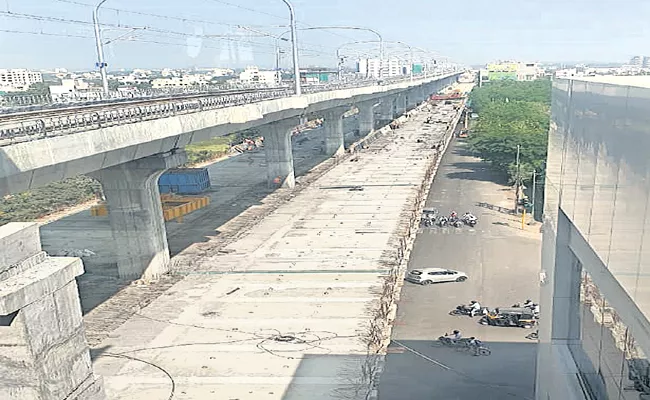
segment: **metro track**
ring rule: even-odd
[[[40,110],[36,110],[20,112],[0,114],[0,124],[12,124],[46,118],[56,117],[58,118],[72,115],[98,111],[106,111],[135,106],[144,106],[173,101],[182,101],[208,97],[216,97],[261,92],[279,91],[283,88],[265,88],[263,89],[253,89],[225,91],[202,93],[196,93],[180,95],[171,95],[162,97],[143,99],[125,99],[125,101],[116,101],[109,103],[101,102],[77,106],[48,108]]]

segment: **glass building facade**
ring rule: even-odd
[[[650,77],[594,77],[568,80],[554,79],[545,192],[541,281],[541,311],[536,396],[538,400],[591,399],[595,400],[650,399],[650,366],[646,356],[650,351]]]

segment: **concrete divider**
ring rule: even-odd
[[[386,326],[385,337],[387,338],[385,348],[386,349],[390,343],[393,323],[396,318],[397,312],[397,304],[401,295],[401,289],[403,285],[410,255],[414,245],[417,233],[419,226],[420,216],[425,205],[432,184],[442,159],[454,136],[454,132],[459,122],[463,112],[465,102],[463,102],[463,107],[460,108],[445,133],[443,147],[435,152],[435,154],[427,168],[424,179],[414,203],[414,207],[411,213],[407,227],[407,232],[404,237],[400,240],[400,245],[397,252],[399,261],[398,265],[393,273],[397,275],[396,285],[388,319]],[[383,354],[377,359],[379,364],[375,370],[375,376],[373,384],[373,388],[366,397],[366,400],[378,400],[378,394],[379,380],[383,371],[385,363],[385,354]],[[427,106],[426,102],[414,110],[420,111],[424,110]]]

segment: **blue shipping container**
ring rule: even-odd
[[[173,193],[182,194],[198,194],[210,188],[210,180],[207,168],[180,168],[176,169],[171,169],[162,174],[159,179],[158,185],[161,194]]]

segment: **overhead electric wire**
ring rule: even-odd
[[[221,37],[217,35],[200,34],[196,34],[174,31],[152,27],[146,27],[143,31],[171,35],[169,36],[178,36],[186,38],[200,38],[209,40],[224,41],[248,44],[254,47],[262,47],[275,49],[275,45],[272,44],[246,40],[244,35],[242,39],[230,37]],[[11,13],[0,11],[0,16],[30,19],[40,21],[75,24],[89,26],[93,24],[90,22],[52,17],[29,14]],[[101,26],[125,29],[138,29],[138,27],[127,25],[119,25],[107,23],[102,23]],[[319,52],[318,50],[302,47],[298,50],[305,52]],[[275,54],[275,52],[266,52],[266,54]],[[143,41],[141,40],[131,40],[134,41]],[[323,52],[321,54],[328,54]],[[204,45],[205,48],[209,47]],[[17,31],[15,33],[21,33]]]
[[[231,27],[237,27],[239,24],[233,24],[224,22],[210,21],[192,18],[178,17],[158,14],[136,11],[115,8],[109,7],[102,7],[103,10],[109,10],[118,12],[144,16],[148,16],[157,18],[173,20],[184,22],[194,22],[213,25],[219,25]],[[92,4],[85,3],[72,0],[55,0],[55,1],[94,8],[95,6]]]
[[[238,27],[242,24],[234,24],[223,22],[210,21],[193,18],[179,17],[171,16],[131,10],[107,7],[101,9],[115,11],[119,13],[125,13],[164,19],[180,21],[181,22],[193,22],[205,24],[218,25],[226,26],[232,28]],[[94,8],[94,5],[73,0],[54,0],[59,2],[83,6]],[[328,48],[335,49],[335,47],[329,46],[324,46],[317,44],[313,44],[313,46],[321,48],[325,47]],[[335,35],[346,38],[351,38],[343,35],[337,34]],[[303,40],[300,45],[306,45]],[[300,23],[306,26],[311,26],[311,25]],[[333,32],[327,32],[333,34]]]
[[[160,33],[175,36],[179,36],[187,38],[201,38],[210,40],[234,42],[249,44],[252,46],[262,47],[275,49],[275,45],[268,43],[258,42],[246,39],[243,35],[241,39],[232,37],[224,37],[217,35],[201,34],[197,34],[175,31],[147,26],[141,31]],[[0,11],[0,15],[11,18],[28,19],[39,21],[92,26],[92,22],[86,21],[39,15],[10,12]],[[100,26],[106,27],[126,29],[137,29],[141,27],[122,24],[100,23]],[[312,48],[300,47],[298,49],[303,52],[311,52],[320,53],[324,55],[331,55]],[[266,52],[266,54],[276,54],[274,53]]]
[[[205,1],[209,1],[226,5],[234,7],[248,11],[273,17],[276,18],[287,20],[291,19],[285,16],[281,16],[262,11],[232,3],[222,0],[207,0]]]
[[[94,36],[86,36],[70,34],[65,34],[51,33],[40,31],[24,31],[14,30],[0,29],[0,33],[25,34],[32,35],[36,35],[71,38],[82,39],[94,39]],[[144,39],[133,39],[126,42],[132,42],[153,44],[178,46],[183,47],[187,47],[187,43],[183,43]],[[218,50],[224,50],[220,47],[218,47],[201,44],[201,48],[206,48]],[[274,52],[267,52],[256,50],[257,53],[262,54],[274,55]],[[312,51],[310,50],[306,50],[302,49],[302,55]]]
[[[90,39],[94,38],[91,36],[85,36],[69,34],[64,34],[50,33],[39,31],[41,32],[26,31],[10,30],[4,29],[0,29],[1,34],[2,33],[27,34],[33,35],[37,35],[52,36],[60,37],[77,38]]]

